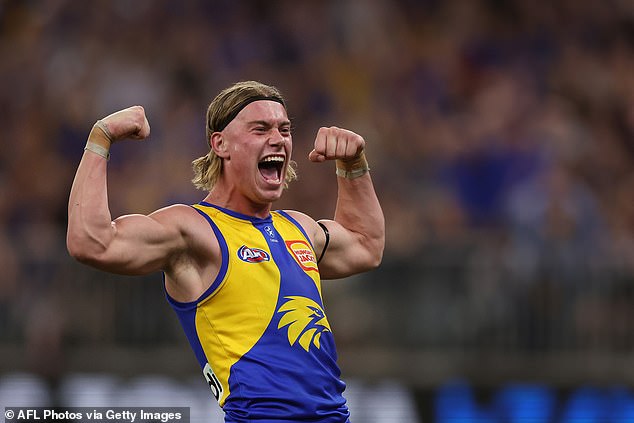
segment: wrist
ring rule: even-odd
[[[90,133],[86,144],[85,149],[99,155],[109,161],[110,154],[109,152],[113,139],[111,134],[102,120],[98,120],[94,125]]]
[[[370,168],[364,152],[360,152],[362,153],[354,159],[346,160],[342,160],[340,159],[336,160],[336,172],[337,176],[342,177],[348,179],[355,179],[369,172]]]

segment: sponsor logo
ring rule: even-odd
[[[278,325],[278,330],[286,326],[289,343],[292,346],[298,343],[305,351],[309,351],[311,344],[320,350],[320,338],[323,332],[332,332],[329,323],[321,306],[317,303],[309,298],[298,296],[285,296],[284,299],[287,300],[276,312],[283,313]]]
[[[244,262],[253,263],[259,263],[269,261],[270,257],[269,253],[261,249],[257,248],[250,248],[245,245],[242,245],[237,252],[238,257]]]
[[[292,241],[286,241],[286,245],[288,249],[291,253],[296,261],[304,271],[318,271],[318,267],[316,261],[313,251],[311,247],[307,242],[299,240]]]

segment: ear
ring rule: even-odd
[[[222,133],[218,132],[213,132],[209,140],[209,143],[211,148],[218,157],[225,159],[229,157],[227,142]]]

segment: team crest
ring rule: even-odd
[[[278,325],[278,330],[288,325],[288,339],[291,346],[298,342],[304,350],[308,352],[312,343],[316,348],[320,349],[320,337],[323,332],[331,332],[331,328],[323,310],[319,304],[309,298],[298,296],[284,296],[287,301],[278,309],[277,313],[284,313]]]
[[[287,248],[291,253],[296,261],[304,271],[318,271],[318,267],[313,251],[311,247],[307,242],[299,240],[292,241],[286,241]]]
[[[261,249],[257,248],[250,248],[245,245],[242,245],[237,252],[238,257],[243,261],[249,263],[259,263],[269,261],[270,257],[269,253]]]

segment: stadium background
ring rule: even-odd
[[[277,206],[301,209],[318,218],[332,216],[336,186],[332,167],[309,164],[305,159],[318,126],[335,124],[355,130],[367,138],[372,173],[387,219],[387,248],[381,269],[348,280],[324,283],[326,306],[340,350],[340,361],[355,422],[634,422],[634,5],[626,0],[586,1],[478,0],[212,1],[142,0],[130,1],[2,0],[0,8],[0,406],[72,405],[95,406],[191,406],[193,421],[222,421],[173,313],[164,300],[160,274],[133,279],[99,273],[70,260],[65,249],[66,202],[75,169],[92,123],[99,117],[134,103],[145,106],[153,130],[150,141],[115,145],[108,169],[112,215],[150,211],[173,202],[195,203],[204,195],[191,187],[190,160],[205,153],[204,112],[213,95],[234,81],[253,78],[278,86],[288,97],[300,177]]]

